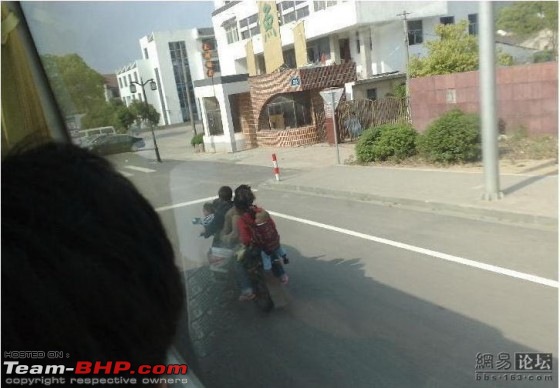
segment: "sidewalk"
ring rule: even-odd
[[[163,159],[200,160],[264,166],[271,167],[271,179],[260,186],[269,189],[294,191],[380,203],[385,205],[409,207],[421,210],[481,219],[522,224],[557,229],[558,219],[558,166],[554,160],[526,161],[520,162],[500,161],[500,188],[504,195],[502,200],[488,201],[481,199],[485,192],[482,166],[439,168],[427,167],[421,168],[360,166],[343,164],[354,157],[354,144],[339,144],[340,166],[337,162],[336,147],[324,143],[306,147],[288,148],[259,148],[227,154],[195,153],[189,142],[191,136],[180,136],[186,142],[178,142],[176,137],[163,135],[159,141]],[[276,183],[272,170],[272,153],[277,155],[281,180]]]

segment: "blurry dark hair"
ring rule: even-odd
[[[245,184],[238,186],[235,190],[235,194],[233,202],[235,207],[239,210],[243,212],[249,211],[249,210],[253,203],[255,199],[254,193],[252,191],[250,186]]]
[[[218,197],[221,199],[225,201],[231,201],[232,197],[232,191],[231,187],[227,186],[221,186],[218,192]]]
[[[49,143],[7,155],[2,164],[2,220],[2,276],[2,350],[60,350],[71,357],[65,363],[77,360],[100,361],[128,360],[132,365],[165,363],[168,349],[172,343],[185,299],[180,273],[175,265],[173,249],[157,214],[148,202],[127,179],[120,174],[104,159],[70,144]]]
[[[213,204],[209,202],[203,204],[203,209],[209,213],[214,213],[215,209]]]

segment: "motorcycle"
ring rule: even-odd
[[[249,280],[255,293],[255,297],[253,301],[259,310],[266,313],[270,312],[275,308],[286,306],[288,302],[286,294],[284,289],[278,278],[274,276],[275,266],[282,266],[280,259],[274,255],[272,258],[273,271],[264,271],[260,250],[257,249],[249,254],[245,254],[241,263],[246,270]],[[234,261],[239,259],[237,254],[231,249],[213,246],[208,251],[207,258],[210,265],[210,270],[220,276],[226,275],[233,271]],[[200,224],[202,219],[196,218],[192,220],[192,224]]]
[[[255,294],[253,301],[259,310],[266,313],[270,312],[276,307],[282,307],[287,305],[287,299],[285,291],[278,278],[274,276],[273,272],[264,270],[260,254],[246,255],[240,263],[245,269]],[[234,261],[239,259],[231,249],[212,247],[208,253],[208,260],[210,264],[210,270],[216,273],[227,274],[234,271],[233,265],[237,265]],[[273,267],[281,265],[279,261],[273,260]]]
[[[282,266],[278,257],[272,257],[272,261],[273,271],[264,271],[260,253],[248,256],[242,264],[246,269],[255,294],[254,302],[261,311],[267,313],[276,307],[282,307],[287,305],[287,298],[283,287],[278,279],[274,274],[275,270],[274,266]]]

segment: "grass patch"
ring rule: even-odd
[[[513,162],[519,160],[532,160],[557,159],[558,155],[558,139],[556,136],[540,135],[526,135],[517,132],[501,138],[499,142],[499,147],[500,159],[508,159]]]

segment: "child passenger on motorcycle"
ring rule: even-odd
[[[253,204],[255,197],[249,185],[241,185],[235,190],[234,205],[240,215],[235,218],[236,226],[239,242],[245,246],[255,244],[262,247],[263,243],[257,240],[256,231],[256,220],[257,214],[266,212],[267,216],[262,215],[258,217],[272,221],[267,212],[263,209],[254,205]],[[240,276],[242,291],[240,298],[241,301],[254,299],[255,295],[252,289],[244,278],[244,276]],[[287,277],[281,264],[278,259],[277,263],[273,263],[272,268],[274,268],[274,274],[287,282]],[[271,244],[270,248],[267,246],[264,250],[272,254],[274,251],[269,249],[279,248],[276,244]],[[279,245],[279,237],[277,241]],[[242,267],[240,264],[238,267]]]
[[[285,265],[289,262],[287,255],[280,243],[280,238],[275,223],[266,210],[260,208],[260,211],[256,211],[255,218],[255,236],[256,240],[262,249],[261,255],[262,257],[263,268],[266,272],[272,270],[275,276],[279,278],[282,284],[287,284],[288,280],[288,276],[280,263],[280,258],[282,258]]]

